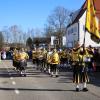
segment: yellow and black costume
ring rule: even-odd
[[[33,50],[32,53],[32,58],[33,64],[36,64],[37,57],[37,53],[36,50]]]
[[[50,59],[51,71],[51,75],[52,77],[55,72],[57,78],[58,75],[58,71],[57,68],[59,63],[60,65],[60,59],[57,51],[55,50],[57,49],[54,49],[52,54],[51,55]]]
[[[20,50],[17,51],[16,49],[13,54],[13,66],[16,67],[17,70],[21,70],[25,69],[23,68],[27,66],[27,61],[26,61],[29,57],[27,53],[23,51],[18,51]]]
[[[85,49],[85,51],[83,50],[84,51],[80,50],[83,48],[78,48],[77,50],[73,49],[72,54],[73,58],[72,56],[73,62],[73,82],[75,83],[79,83],[77,84],[84,82],[88,82],[89,80],[87,73],[88,67],[87,69],[88,65],[87,67],[88,57],[88,53],[87,53]],[[86,60],[87,60],[87,61],[86,62]]]
[[[90,60],[89,55],[86,49],[82,47],[76,49],[73,49],[72,53],[73,65],[73,82],[77,84],[78,87],[78,84],[82,83],[85,84],[83,89],[84,91],[88,91],[88,89],[86,87],[86,83],[89,82],[88,73],[87,75],[88,67],[88,63]],[[77,86],[76,91],[79,91],[79,89]]]

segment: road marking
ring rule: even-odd
[[[16,85],[16,82],[14,81],[11,82],[13,83],[11,84]]]
[[[20,93],[19,90],[15,89],[17,90],[14,90],[16,94],[19,94]]]
[[[3,62],[3,65],[6,69],[10,77],[12,75],[9,70]],[[18,95],[20,93],[18,89],[15,89],[14,92]],[[13,83],[11,84],[16,85],[16,82],[14,81],[11,82]],[[11,77],[9,78],[12,80],[15,78]]]
[[[15,78],[11,77],[9,78],[12,80]]]

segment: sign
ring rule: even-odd
[[[67,41],[66,42],[66,37],[64,35],[62,38],[62,42],[63,46],[65,46]]]
[[[55,37],[53,36],[51,36],[51,45],[55,45],[54,44]]]

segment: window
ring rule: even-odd
[[[71,28],[68,30],[68,35],[75,33],[77,33],[77,27],[76,26]]]

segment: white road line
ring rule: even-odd
[[[10,77],[11,75],[11,74],[9,70],[3,62],[3,65],[6,69],[9,75]],[[14,92],[18,95],[20,93],[18,89],[15,89]],[[11,82],[13,83],[11,84],[16,85],[16,82],[14,81]],[[12,80],[15,78],[11,77],[9,78]]]
[[[13,83],[11,84],[16,85],[16,82],[14,81],[11,82]]]
[[[15,78],[11,77],[9,78],[12,80]]]
[[[20,93],[19,90],[16,89],[16,90],[13,91],[18,95]]]

